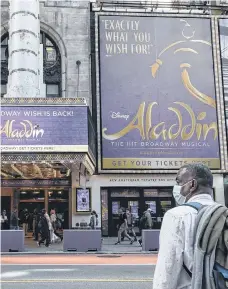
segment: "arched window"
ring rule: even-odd
[[[62,97],[61,93],[62,89],[61,84],[61,57],[60,52],[56,43],[52,40],[50,36],[43,32],[40,32],[40,44],[43,44],[43,80],[46,85],[46,97]],[[1,37],[1,96],[7,93],[8,69],[8,34],[6,34]]]
[[[7,91],[8,71],[8,35],[3,35],[5,36],[1,37],[1,96],[3,96]]]

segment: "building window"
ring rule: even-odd
[[[2,97],[6,94],[8,77],[8,35],[3,35],[5,36],[1,37],[1,97]]]
[[[8,38],[5,38],[1,43],[1,61],[6,61],[8,58]]]
[[[62,84],[61,63],[61,57],[59,49],[53,39],[45,33],[41,31],[40,36],[40,44],[43,44],[43,80],[46,85],[46,97],[61,97]],[[6,95],[6,90],[8,79],[8,34],[5,34],[1,39],[1,96]]]
[[[7,84],[3,84],[5,83],[1,84],[1,97],[2,97],[6,94],[7,90]]]
[[[46,84],[46,96],[49,97],[58,97],[59,95],[59,85],[57,84]]]

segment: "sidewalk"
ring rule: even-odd
[[[36,264],[37,265],[79,265],[117,265],[121,264],[140,265],[156,265],[157,259],[157,255],[128,255],[116,256],[98,255],[100,254],[94,255],[90,255],[86,254],[82,255],[58,255],[60,254],[54,255],[38,255],[38,256],[34,254],[29,256],[24,255],[12,256],[1,256],[1,264],[6,265],[20,264],[27,265],[27,264],[32,265]]]
[[[116,237],[105,237],[107,238],[103,238],[101,252],[89,252],[86,254],[142,254],[155,254],[158,252],[146,252],[142,251],[142,247],[136,242],[131,245],[129,241],[124,241],[120,244],[118,245],[114,245],[116,241]],[[51,244],[49,248],[47,248],[44,246],[38,247],[36,242],[31,238],[26,238],[25,241],[25,251],[23,252],[2,252],[1,255],[8,255],[41,254],[84,254],[86,253],[74,252],[63,252],[63,243],[57,243]]]

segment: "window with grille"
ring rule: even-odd
[[[43,80],[46,85],[46,97],[61,97],[62,86],[61,63],[61,56],[58,47],[54,41],[50,36],[43,32],[40,32],[40,44],[43,44]],[[3,95],[6,94],[8,78],[8,34],[6,34],[1,37],[1,96],[5,96]]]

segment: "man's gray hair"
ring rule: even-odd
[[[197,180],[198,185],[199,185],[212,188],[213,186],[213,176],[210,169],[205,165],[201,163],[196,163],[194,164],[189,164],[185,165],[180,169],[186,168],[187,171],[191,173],[192,177]]]

